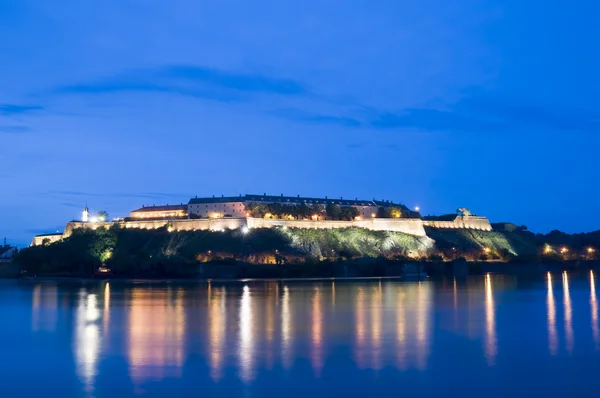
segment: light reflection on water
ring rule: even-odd
[[[558,339],[556,321],[556,305],[554,297],[552,281],[552,276],[549,272],[547,275],[547,324],[548,332],[549,350],[551,355],[556,355],[558,347]]]
[[[599,355],[600,336],[594,271],[577,277],[566,274],[548,274],[534,280],[521,281],[514,277],[488,275],[461,280],[414,282],[381,281],[198,283],[127,283],[123,282],[73,283],[32,283],[18,286],[28,294],[30,336],[71,336],[73,369],[83,391],[91,397],[112,377],[104,377],[107,361],[120,357],[134,393],[144,393],[165,380],[177,380],[189,387],[220,385],[240,392],[244,385],[252,395],[254,385],[282,386],[307,365],[311,373],[302,377],[349,383],[348,377],[336,376],[338,369],[354,373],[358,380],[360,372],[380,372],[380,379],[393,370],[391,380],[407,372],[419,372],[425,379],[410,379],[409,384],[433,378],[440,364],[450,364],[467,372],[479,372],[486,368],[495,373],[521,366],[513,358],[521,355],[524,369],[535,365],[542,369],[553,359]],[[435,387],[420,385],[424,389]]]
[[[593,334],[593,338],[596,350],[599,348],[600,339],[600,335],[598,321],[598,305],[596,295],[595,280],[595,276],[593,270],[590,270],[590,300],[591,322],[591,326]]]
[[[497,344],[495,326],[495,309],[491,275],[487,274],[485,278],[485,296],[486,330],[486,336],[485,338],[486,342],[485,351],[488,364],[493,366],[497,352]]]

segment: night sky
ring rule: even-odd
[[[0,236],[17,245],[27,245],[34,234],[62,230],[66,221],[79,217],[86,202],[92,211],[105,210],[117,218],[142,205],[186,203],[191,196],[255,193],[395,200],[420,209],[424,215],[453,212],[460,206],[492,219],[528,225],[529,230],[579,232],[600,229],[598,151],[600,147],[599,1],[447,0],[262,1],[138,0],[0,0]]]

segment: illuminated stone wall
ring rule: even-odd
[[[492,227],[489,221],[486,217],[476,216],[457,216],[455,220],[451,221],[430,221],[432,220],[423,221],[423,225],[435,228],[464,229],[473,229],[478,230],[491,231]]]
[[[246,218],[220,218],[218,219],[200,219],[170,220],[139,220],[123,222],[100,222],[96,223],[86,222],[69,222],[65,230],[65,237],[71,236],[73,229],[79,228],[86,228],[95,230],[101,227],[109,228],[113,225],[117,224],[124,228],[145,229],[149,230],[167,227],[174,231],[212,230],[237,229],[246,226]]]
[[[60,234],[42,235],[34,236],[34,237],[30,245],[31,246],[37,246],[42,245],[44,240],[48,239],[49,244],[57,242],[63,238],[63,234],[58,233]]]
[[[423,226],[422,220],[418,219],[382,219],[372,218],[363,220],[351,221],[324,221],[302,220],[276,220],[270,219],[248,218],[248,228],[270,228],[278,226],[285,226],[289,228],[315,228],[320,229],[343,228],[356,227],[379,231],[390,231],[401,232],[413,235],[422,236],[426,235]]]
[[[389,231],[402,232],[408,234],[420,236],[426,236],[422,220],[420,219],[408,219],[410,218],[401,219],[373,218],[355,222],[356,226],[377,231]]]
[[[458,216],[454,221],[424,221],[420,219],[414,219],[402,218],[398,219],[372,218],[354,221],[296,220],[267,219],[246,217],[228,218],[195,219],[175,220],[141,220],[122,222],[100,222],[96,223],[86,222],[69,222],[65,230],[64,237],[70,236],[74,228],[85,228],[96,229],[100,227],[108,228],[115,224],[119,224],[124,228],[153,229],[168,227],[173,231],[211,230],[216,231],[246,227],[251,228],[269,228],[278,227],[299,228],[312,228],[323,229],[355,227],[378,231],[394,231],[419,236],[426,236],[424,225],[435,228],[470,229],[492,231],[488,218],[473,216],[466,217]],[[41,242],[44,237],[34,237],[34,242]],[[63,235],[54,235],[56,240],[60,239]]]

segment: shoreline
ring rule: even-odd
[[[207,276],[199,274],[181,277],[141,275],[135,276],[98,274],[93,276],[73,275],[52,275],[24,276],[20,273],[1,277],[0,280],[36,281],[40,282],[63,281],[76,281],[80,282],[103,281],[132,283],[161,282],[201,282],[208,283],[281,281],[287,282],[334,281],[379,280],[421,281],[447,277],[464,277],[491,274],[496,275],[542,275],[547,273],[578,272],[600,269],[600,261],[596,260],[569,262],[534,262],[530,263],[512,262],[477,262],[457,261],[434,263],[409,262],[388,264],[376,263],[381,274],[377,275],[361,275],[356,273],[362,270],[368,269],[375,264],[351,263],[326,263],[330,270],[344,271],[346,274],[303,276],[282,276],[281,272],[285,272],[285,267],[268,264],[235,264],[203,263]],[[260,276],[238,276],[236,271],[259,271]]]

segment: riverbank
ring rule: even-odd
[[[0,265],[0,279],[3,278],[17,278],[20,274],[21,269],[19,265],[13,262],[1,262]]]
[[[309,280],[394,278],[416,280],[423,280],[428,277],[464,277],[474,275],[494,274],[515,275],[531,275],[552,273],[600,270],[600,261],[544,262],[523,263],[519,262],[492,262],[459,260],[447,262],[408,262],[379,259],[362,259],[349,261],[330,261],[307,264],[286,264],[282,265],[264,264],[209,262],[199,265],[194,273],[191,272],[185,275],[151,272],[129,275],[122,275],[110,273],[98,273],[91,275],[64,272],[60,273],[34,274],[27,272],[21,273],[14,264],[11,268],[11,272],[3,274],[2,278],[17,278],[41,280],[122,280],[126,281],[137,280],[219,280],[224,281],[247,280]]]

